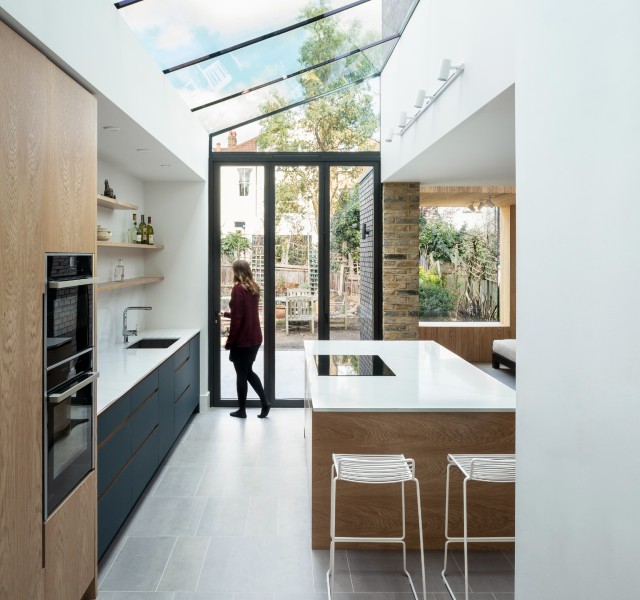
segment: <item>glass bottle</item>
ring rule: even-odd
[[[124,268],[123,259],[118,259],[118,264],[115,266],[113,280],[116,281],[124,281]]]
[[[136,236],[136,243],[141,245],[142,241],[142,230],[141,228],[144,221],[144,215],[141,215],[141,223],[137,225]]]
[[[152,217],[148,216],[147,227],[147,236],[149,246],[154,244],[154,229],[151,223],[151,218]]]
[[[141,221],[138,228],[138,232],[140,237],[140,239],[139,243],[144,244],[148,244],[147,226],[145,222],[145,218],[144,215],[141,215]]]
[[[137,243],[137,218],[136,213],[133,213],[132,222],[130,226],[127,231],[127,242],[131,244]]]

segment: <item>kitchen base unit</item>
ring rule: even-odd
[[[306,359],[305,428],[312,508],[312,549],[329,548],[330,494],[332,454],[402,454],[415,460],[417,477],[420,483],[425,548],[442,549],[444,545],[445,488],[448,453],[502,454],[515,452],[515,392],[434,342],[305,341]],[[342,481],[338,489],[336,535],[350,537],[388,537],[401,534],[401,492],[397,485],[361,485]],[[494,486],[473,481],[473,493],[469,507],[474,536],[514,535],[514,486]],[[450,535],[462,533],[462,485],[452,484],[450,503]],[[407,484],[407,543],[409,548],[418,548],[414,484]],[[331,375],[318,375],[319,356],[331,356],[337,367]],[[394,375],[376,375],[370,356],[379,356]],[[477,548],[493,548],[488,544]]]
[[[102,557],[187,423],[192,414],[199,409],[200,354],[199,349],[200,337],[199,333],[181,346],[131,389],[106,407],[98,416],[98,559]],[[147,353],[160,351],[142,350]]]

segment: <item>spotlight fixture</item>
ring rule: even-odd
[[[418,90],[418,91],[414,105],[415,108],[422,108],[426,94],[425,90]]]
[[[451,70],[460,71],[464,69],[464,65],[462,64],[455,66],[451,64],[451,59],[443,59],[441,65],[438,77],[436,78],[440,81],[447,81],[449,78]]]
[[[468,206],[468,210],[471,212],[476,212],[476,208],[474,207],[473,203]]]
[[[391,142],[393,139],[394,131],[393,133],[393,128],[389,128],[387,132],[387,134],[384,139],[385,142]]]
[[[398,123],[398,127],[403,128],[406,126],[407,122],[407,115],[406,111],[402,111],[399,116]]]
[[[485,206],[492,208],[496,208],[496,206],[493,202],[493,196],[486,200]]]

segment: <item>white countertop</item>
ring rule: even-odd
[[[422,411],[514,412],[516,407],[516,396],[515,391],[433,341],[337,341],[304,341],[308,388],[314,411],[342,411],[346,412],[377,411],[411,412]],[[396,376],[318,376],[314,354],[367,354],[380,356]]]
[[[140,332],[140,336],[130,336],[129,342],[110,346],[98,346],[97,364],[100,375],[97,381],[97,413],[99,414],[143,379],[191,339],[200,332],[196,329],[154,329]],[[176,342],[166,349],[126,349],[126,346],[145,338],[179,338]]]

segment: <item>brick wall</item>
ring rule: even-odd
[[[374,288],[374,207],[374,180],[373,169],[370,169],[360,182],[360,224],[365,223],[370,233],[365,239],[360,241],[360,309],[359,313],[360,323],[360,338],[364,340],[374,340],[373,310]]]
[[[418,264],[419,254],[418,244],[419,228],[419,195],[420,187],[418,183],[384,183],[383,189],[383,340],[417,340],[419,328]]]

